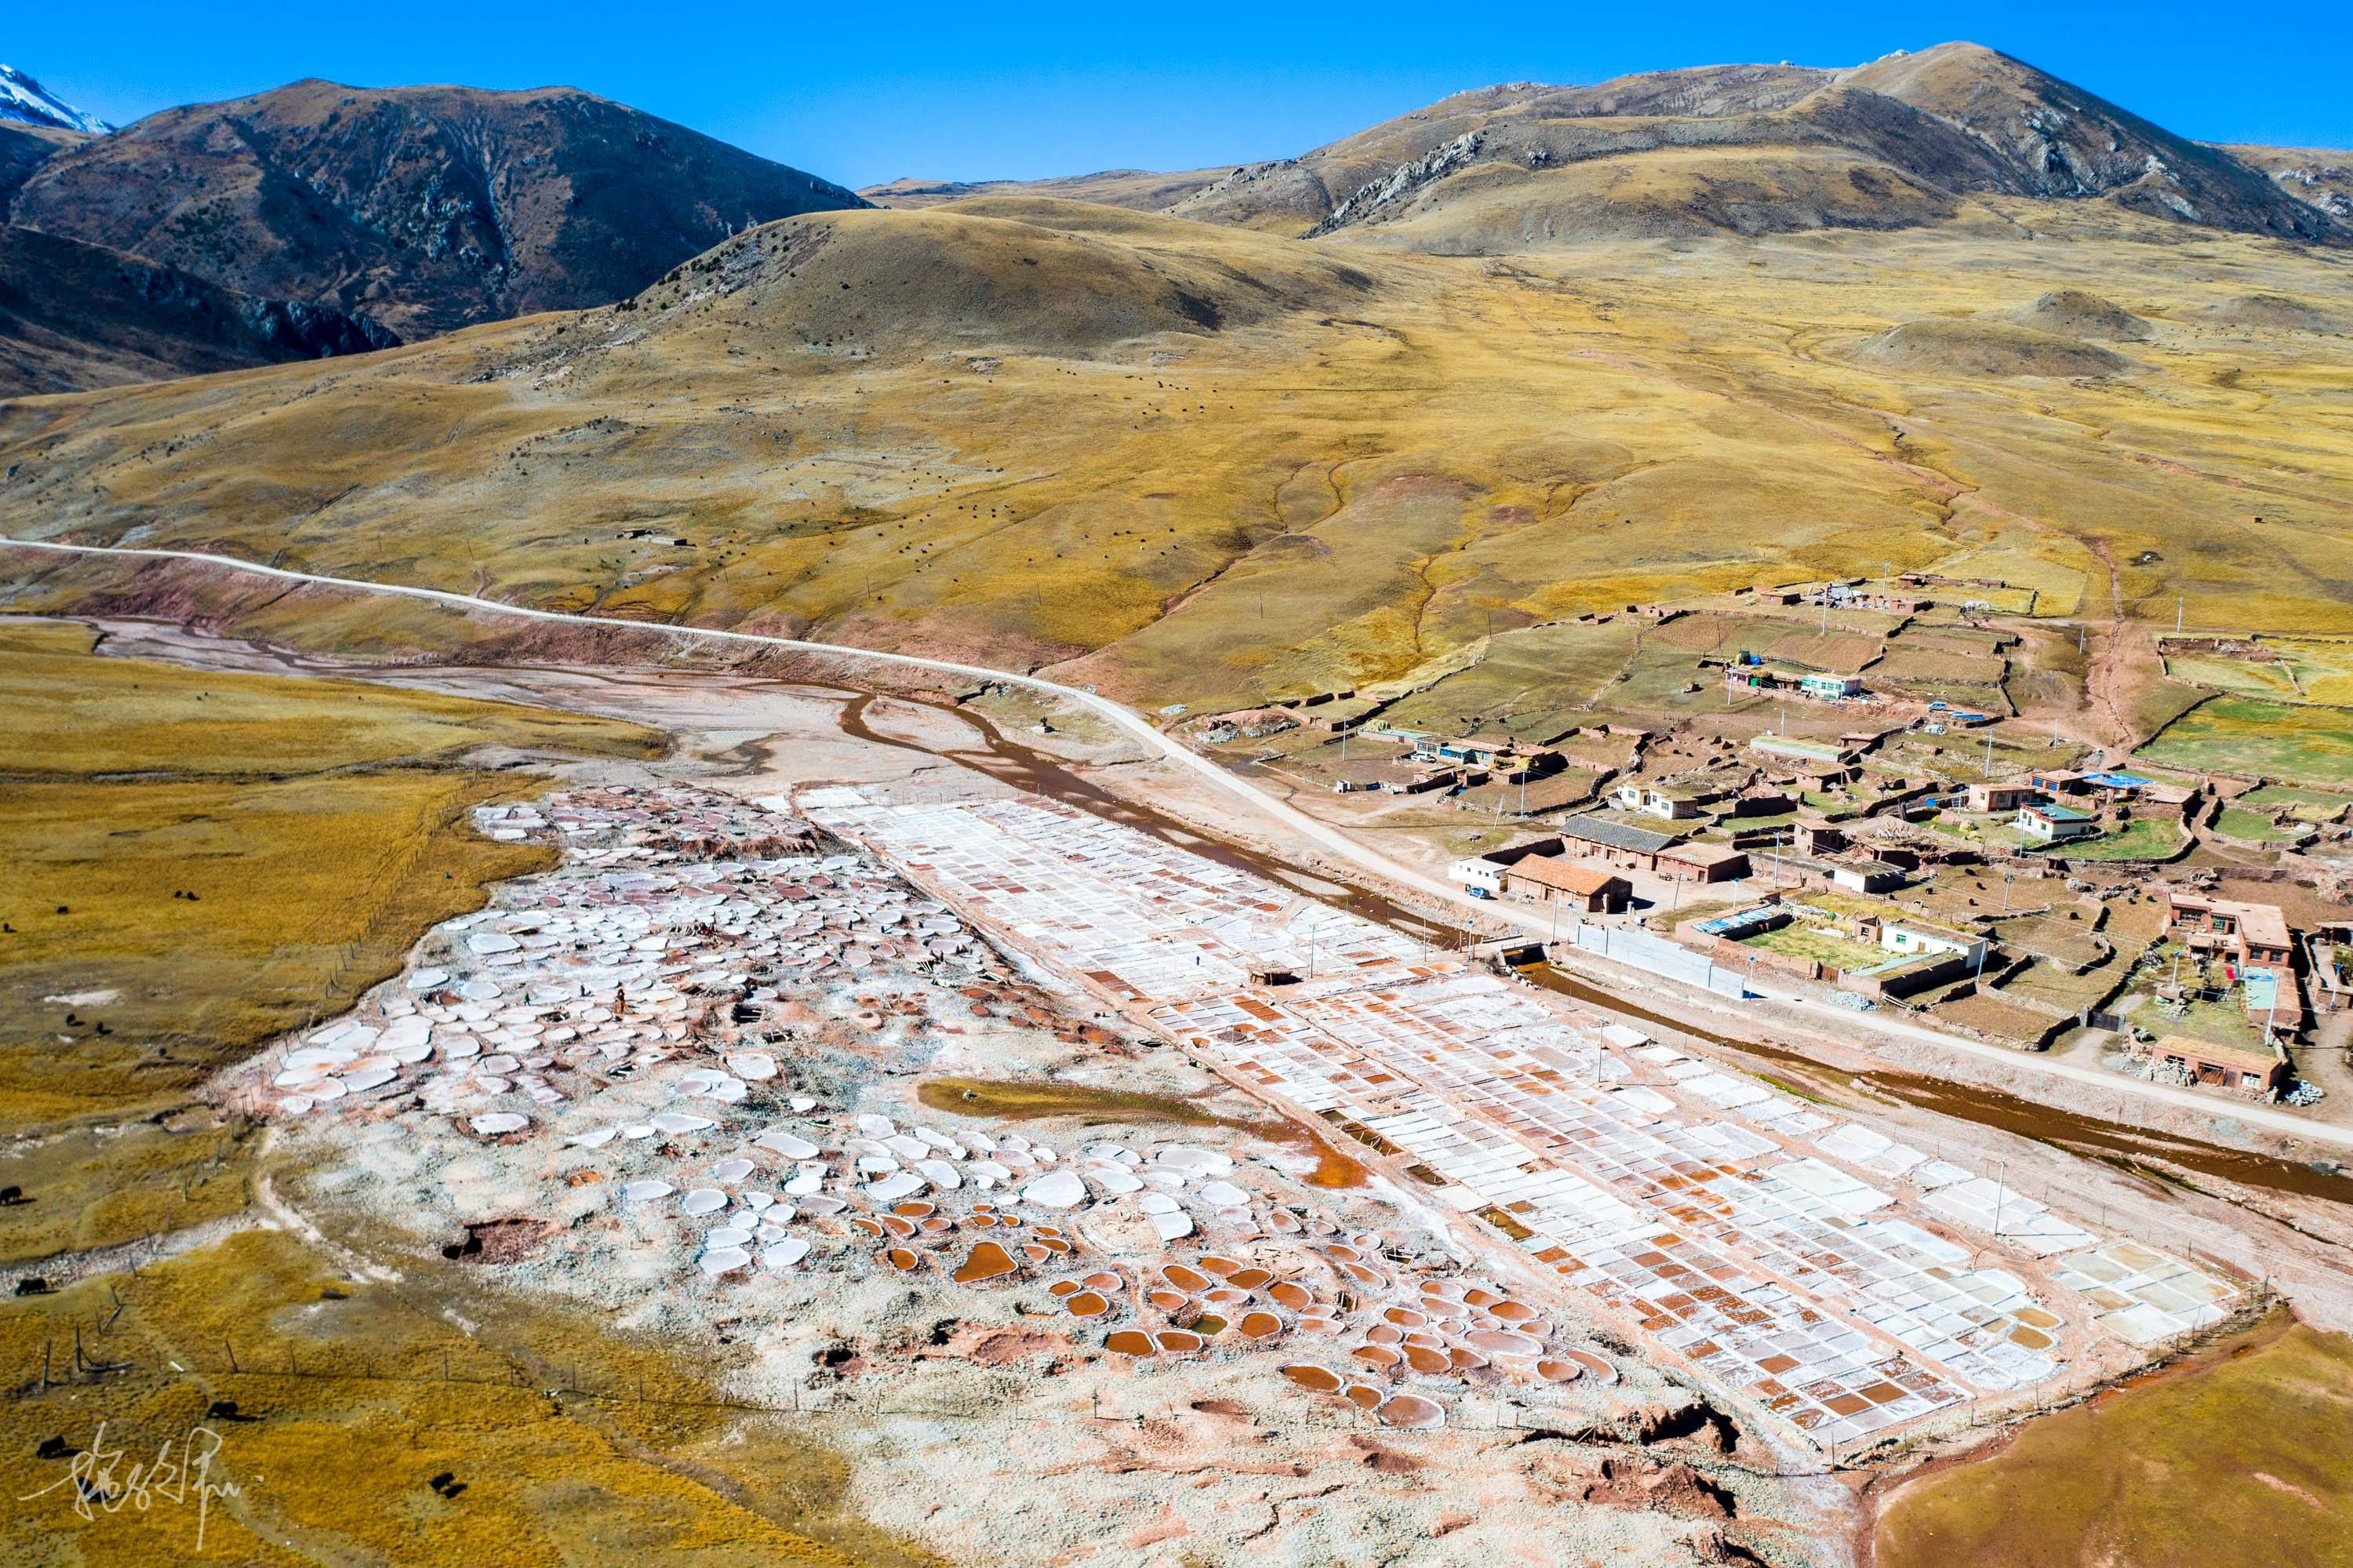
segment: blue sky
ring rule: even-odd
[[[2353,100],[2341,73],[2353,42],[2353,5],[2285,0],[2252,18],[2161,0],[2128,6],[1992,3],[1793,6],[1704,2],[1620,6],[1239,5],[1208,2],[1164,11],[1113,6],[861,5],[456,5],[438,0],[338,11],[259,0],[214,6],[131,0],[100,9],[27,5],[0,32],[0,56],[83,107],[121,123],[175,104],[230,98],[310,75],[371,86],[443,80],[506,88],[561,83],[590,90],[851,185],[902,175],[1030,177],[1119,166],[1178,169],[1294,154],[1452,91],[1502,80],[1592,81],[1633,70],[1747,59],[1840,66],[1961,37],[2017,55],[2181,133],[2206,139],[2353,146]]]

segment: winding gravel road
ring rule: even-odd
[[[298,571],[201,552],[0,538],[0,546],[71,555],[183,561],[291,582],[421,599],[467,610],[548,622],[607,627],[900,665],[1023,687],[1084,708],[1171,762],[1272,819],[1297,837],[1384,881],[1448,906],[1516,925],[1535,937],[1548,934],[1547,916],[1507,904],[1472,900],[1460,889],[1395,861],[1198,754],[1123,704],[1085,690],[1030,675],[969,663],[770,635],[537,609],[446,590]],[[1757,988],[1762,997],[1829,1024],[1998,1063],[2003,1069],[2095,1089],[2099,1097],[2063,1097],[2058,1103],[2077,1099],[2105,1106],[2110,1096],[2130,1097],[2351,1150],[2353,1129],[2238,1100],[2222,1102],[2188,1088],[2147,1082],[1942,1033],[1875,1014],[1855,1014],[1795,993]],[[1637,969],[1644,985],[1665,989],[1752,1029],[1758,1019],[1695,989]]]

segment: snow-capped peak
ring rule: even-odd
[[[37,80],[10,66],[0,63],[0,120],[105,134],[114,128],[101,119],[79,110],[49,93]]]

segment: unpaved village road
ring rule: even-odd
[[[1189,748],[1124,705],[1092,692],[1016,672],[854,646],[687,625],[670,625],[519,606],[443,589],[303,572],[204,552],[0,538],[0,546],[76,556],[182,561],[295,583],[424,600],[468,611],[802,652],[932,671],[1024,688],[1085,709],[1167,761],[1236,798],[1304,841],[1395,887],[1485,917],[1505,920],[1537,937],[1546,934],[1547,919],[1535,911],[1472,898],[1452,885],[1417,871],[1277,798]],[[1767,999],[1877,1035],[1998,1063],[2010,1071],[2212,1116],[2224,1112],[2239,1124],[2353,1150],[2353,1129],[2256,1105],[2232,1101],[2225,1108],[2194,1090],[2153,1083],[1987,1044],[1871,1014],[1856,1014],[1789,993],[1758,988]],[[1736,1018],[1718,999],[1707,998],[1709,1011]],[[1645,972],[1645,983],[1685,989]]]

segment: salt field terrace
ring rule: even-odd
[[[797,809],[892,859],[914,881],[988,930],[1108,998],[1278,1105],[1350,1127],[1413,1168],[1430,1193],[1580,1303],[1804,1442],[1829,1449],[1893,1433],[1974,1401],[2028,1393],[2075,1371],[2126,1366],[2160,1342],[2222,1318],[2239,1292],[2182,1260],[2091,1229],[2006,1186],[2001,1175],[1938,1158],[1626,1030],[1573,1024],[1528,988],[1424,952],[1408,938],[1128,830],[1035,800],[889,806],[833,788],[802,792]],[[1251,984],[1279,971],[1293,983]]]
[[[1345,1202],[1307,1183],[1319,1160],[1225,1131],[1055,1144],[969,1117],[888,1114],[892,1076],[920,1071],[940,1042],[1000,1012],[1082,1049],[1110,1035],[1046,1010],[950,906],[806,821],[696,789],[607,788],[480,814],[492,836],[555,838],[566,857],[560,869],[502,886],[494,907],[443,923],[420,945],[419,962],[348,1016],[294,1041],[253,1074],[249,1092],[284,1124],[346,1138],[455,1236],[448,1255],[495,1255],[648,1292],[687,1290],[713,1308],[788,1321],[818,1293],[892,1277],[963,1295],[1041,1288],[1091,1357],[1142,1371],[1198,1359],[1257,1368],[1266,1400],[1318,1396],[1400,1430],[1441,1430],[1473,1392],[1607,1412],[1656,1389],[1565,1302],[1537,1302],[1405,1208],[1373,1192]],[[1349,971],[1408,960],[1414,944],[1361,922],[1324,923],[1311,906],[1281,894],[1273,912],[1301,922],[1318,961]],[[1238,982],[1239,929],[1155,980],[1208,998]],[[846,1040],[880,1070],[849,1082],[809,1066]],[[1194,894],[1220,901],[1234,873],[1210,866]]]

